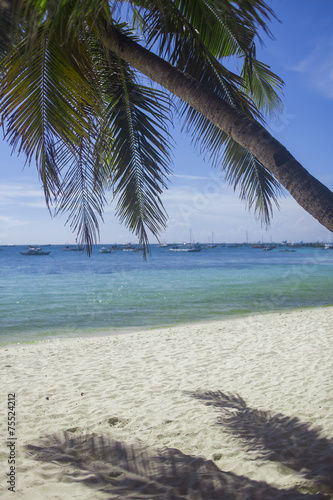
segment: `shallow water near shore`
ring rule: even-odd
[[[40,256],[26,256],[19,253],[24,247],[4,247],[0,254],[0,345],[58,338],[115,332],[218,319],[249,314],[307,307],[333,305],[333,251],[312,247],[297,248],[295,252],[280,252],[278,248],[268,252],[248,246],[210,248],[196,253],[184,252],[175,252],[153,245],[151,254],[145,262],[141,253],[120,251],[104,254],[99,252],[100,246],[95,247],[91,259],[79,252],[65,252],[62,246],[53,245],[45,248],[51,254]]]

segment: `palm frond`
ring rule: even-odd
[[[268,67],[256,60],[254,41],[258,27],[254,25],[253,18],[232,2],[201,0],[192,1],[176,0],[164,0],[156,2],[144,2],[147,12],[142,14],[146,28],[144,34],[148,47],[157,47],[161,56],[168,58],[169,62],[199,81],[230,104],[253,118],[263,121],[262,111],[281,112],[281,101],[279,95],[283,82]],[[224,61],[228,63],[232,55],[244,60],[243,72],[238,75],[227,69]],[[249,0],[248,4],[255,3]],[[146,8],[152,3],[151,8]]]
[[[253,55],[255,52],[255,48],[253,45],[253,54],[250,50],[245,57],[241,75],[245,84],[245,91],[251,98],[257,108],[261,110],[266,114],[273,115],[282,111],[282,101],[276,91],[280,92],[284,84],[283,80],[271,71],[269,66],[257,60]]]
[[[157,48],[161,56],[168,58],[169,62],[198,80],[228,102],[242,111],[264,121],[259,111],[281,112],[281,101],[278,94],[284,82],[265,65],[256,60],[254,39],[258,34],[258,25],[269,33],[266,23],[274,13],[260,0],[244,0],[237,2],[228,2],[224,0],[160,0],[155,2],[149,1],[141,1],[139,11],[142,19],[143,31],[148,47]],[[241,75],[237,75],[226,68],[226,64],[234,56],[245,61]]]
[[[208,156],[209,161],[213,168],[219,168],[226,173],[226,179],[235,190],[239,188],[240,199],[246,202],[248,209],[254,208],[254,212],[257,219],[261,220],[263,225],[269,225],[273,211],[273,203],[279,209],[278,197],[282,195],[283,191],[280,184],[258,160],[257,158],[230,138],[226,133],[217,127],[202,115],[189,107],[185,123],[191,123],[192,141],[204,156]]]
[[[53,204],[57,205],[62,192],[64,196],[74,192],[68,187],[64,188],[63,176],[68,164],[80,164],[80,156],[78,152],[84,142],[86,152],[89,147],[93,156],[94,145],[90,138],[96,134],[96,117],[100,112],[101,98],[97,83],[94,77],[89,54],[80,40],[73,35],[71,40],[67,38],[61,42],[61,32],[54,30],[51,35],[43,23],[23,40],[15,48],[4,60],[4,74],[1,84],[1,99],[0,106],[2,121],[6,128],[6,137],[13,149],[25,154],[28,164],[35,160],[44,189],[47,205],[51,211]],[[79,183],[76,194],[87,214],[81,217],[82,228],[77,219],[73,227],[78,230],[80,242],[86,243],[89,252],[99,226],[92,214],[92,207],[96,208],[98,215],[101,211],[93,196],[88,198],[86,186],[78,195],[83,183]],[[62,198],[61,209],[69,204]],[[85,223],[83,218],[89,219],[90,223]],[[87,162],[90,156],[86,154]]]
[[[105,161],[96,164],[96,176],[103,185],[111,187],[117,200],[116,212],[121,222],[137,235],[145,253],[149,251],[147,230],[157,237],[159,233],[166,223],[166,215],[159,195],[166,186],[166,176],[169,172],[170,158],[170,136],[168,132],[168,118],[170,102],[165,93],[147,87],[136,81],[135,73],[130,69],[129,65],[107,50],[99,42],[98,38],[92,33],[89,39],[89,48],[95,74],[98,80],[105,106],[104,112],[100,116],[99,135],[96,141],[96,148]],[[123,25],[117,27],[130,36],[134,36]]]
[[[15,15],[15,11],[17,10],[17,0],[12,0],[11,2],[7,0],[0,0],[0,55],[1,61],[10,48],[12,43],[15,36],[17,32],[17,19]]]
[[[278,197],[284,193],[279,183],[253,154],[228,137],[226,141],[226,146],[224,154],[223,168],[226,172],[226,180],[233,186],[234,190],[239,189],[240,198],[246,202],[248,209],[253,208],[256,218],[260,220],[262,224],[268,226],[273,212],[273,202],[279,209]]]
[[[263,112],[281,112],[281,101],[278,94],[284,82],[265,65],[256,59],[254,42],[258,24],[267,31],[266,22],[272,13],[264,3],[250,0],[231,2],[207,0],[164,0],[159,2],[153,2],[155,6],[148,10],[145,17],[148,32],[147,42],[150,47],[158,46],[162,56],[168,57],[170,62],[202,83],[225,101],[251,118],[264,122]],[[272,203],[277,203],[277,197],[281,190],[280,185],[258,161],[254,156],[247,153],[224,133],[202,115],[190,107],[185,101],[178,105],[178,110],[183,122],[183,127],[192,134],[193,141],[203,153],[209,153],[210,159],[214,166],[222,162],[222,169],[226,169],[229,182],[240,187],[240,198],[246,200],[249,208],[254,206],[257,217],[268,225],[272,212]],[[234,74],[225,67],[223,61],[228,60],[232,55],[244,60],[243,69],[240,75]]]
[[[176,2],[171,1],[166,15],[160,15],[164,12],[155,8],[150,10],[147,16],[147,22],[149,29],[147,44],[152,47],[158,44],[160,54],[164,57],[168,57],[169,61],[179,69],[189,74],[231,105],[253,118],[262,119],[262,115],[254,105],[251,99],[243,90],[244,83],[242,77],[229,70],[217,60],[211,50],[211,44],[204,45],[201,34],[176,7]],[[224,56],[228,57],[236,52],[242,53],[237,39],[228,32],[228,40],[235,44],[235,46],[221,47],[214,51],[219,53],[223,50]],[[180,115],[186,114],[188,107],[184,102]],[[213,14],[208,8],[208,15]],[[223,39],[222,35],[219,40]]]
[[[39,166],[43,161],[42,151],[44,142],[55,142],[60,139],[75,144],[78,136],[82,136],[90,128],[91,118],[91,112],[96,109],[96,93],[90,84],[89,77],[91,70],[86,52],[80,44],[71,43],[68,47],[58,44],[55,38],[50,39],[43,26],[38,31],[34,41],[34,45],[29,58],[25,57],[27,48],[25,41],[21,42],[14,52],[10,54],[4,63],[5,74],[2,80],[1,89],[1,113],[3,122],[7,122],[7,136],[12,146],[25,153],[29,163],[34,155]]]
[[[110,150],[109,171],[112,184],[117,201],[116,212],[120,220],[132,231],[138,236],[140,245],[144,247],[144,253],[149,250],[147,229],[157,238],[160,231],[166,224],[166,215],[160,197],[163,189],[167,187],[166,176],[169,172],[170,158],[170,138],[167,128],[167,117],[169,110],[169,100],[163,92],[146,87],[136,82],[133,73],[124,61],[118,60],[118,67],[120,72],[108,98],[108,107],[104,116],[105,125],[111,131],[113,140]]]
[[[77,236],[77,243],[85,245],[88,255],[90,255],[92,247],[99,239],[99,220],[103,220],[103,208],[105,204],[104,188],[100,180],[96,178],[95,171],[95,157],[96,151],[89,138],[83,137],[77,146],[75,152],[66,150],[62,151],[64,157],[61,162],[66,165],[66,169],[56,200],[56,214],[65,212],[69,214],[67,220],[72,230]]]
[[[167,184],[166,179],[170,166],[170,136],[168,132],[168,115],[171,101],[165,93],[143,85],[126,62],[109,52],[104,37],[106,26],[112,24],[126,36],[134,39],[133,33],[114,20],[117,8],[126,2],[132,10],[134,24],[141,32],[150,50],[156,51],[180,70],[186,72],[228,103],[256,121],[264,121],[263,113],[277,111],[281,104],[278,94],[283,83],[268,67],[256,59],[254,42],[259,27],[269,34],[267,23],[273,13],[263,0],[51,0],[12,0],[12,11],[4,12],[0,1],[0,29],[8,19],[12,22],[0,37],[1,67],[0,111],[7,138],[14,149],[25,154],[28,162],[36,161],[49,208],[55,204],[55,213],[69,211],[68,220],[80,243],[86,243],[89,253],[99,234],[98,221],[102,217],[105,190],[111,186],[117,200],[116,211],[121,221],[138,236],[140,244],[149,252],[148,231],[157,236],[166,223],[166,216],[160,196]],[[184,103],[178,109],[188,129],[204,151],[209,151],[213,164],[222,161],[228,181],[240,190],[240,195],[265,223],[269,221],[273,200],[276,204],[279,185],[258,160],[231,140],[204,117]],[[244,62],[240,75],[227,69],[229,58],[239,58]]]
[[[133,1],[135,14],[140,17],[144,35],[150,45],[157,44],[161,54],[168,54],[170,58],[176,58],[175,54],[181,49],[179,42],[187,39],[195,33],[200,36],[200,40],[213,57],[219,59],[240,53],[247,49],[253,39],[253,26],[250,22],[251,18],[246,16],[246,12],[236,6],[236,2],[204,0],[147,0],[145,1]]]
[[[30,21],[33,21],[38,24],[44,23],[49,33],[58,29],[60,25],[62,29],[62,38],[65,38],[66,34],[71,36],[74,32],[76,37],[85,31],[86,24],[88,20],[91,25],[98,19],[101,14],[105,17],[110,18],[110,6],[108,0],[46,0],[21,0],[21,15]]]

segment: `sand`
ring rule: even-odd
[[[93,338],[78,338],[9,346],[0,350],[1,396],[1,467],[0,498],[33,500],[102,499],[270,499],[333,498],[333,306],[230,319],[222,321]],[[10,438],[7,423],[9,394],[15,394],[15,434]]]

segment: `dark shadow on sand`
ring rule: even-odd
[[[35,460],[61,465],[58,470],[59,481],[79,482],[104,494],[106,499],[121,500],[269,500],[286,500],[323,499],[324,495],[304,494],[294,490],[277,489],[263,482],[250,480],[249,478],[222,471],[212,461],[184,454],[176,449],[165,449],[152,452],[142,447],[129,446],[103,436],[91,435],[83,436],[67,432],[49,436],[37,445],[27,445],[28,454]]]
[[[333,492],[333,440],[322,436],[319,429],[312,426],[308,423],[302,422],[297,418],[251,408],[246,403],[240,396],[218,392],[186,393],[220,410],[216,422],[221,425],[224,431],[236,437],[249,453],[249,457],[259,458],[265,460],[278,462],[298,472],[306,479],[314,483],[314,487],[332,496]]]

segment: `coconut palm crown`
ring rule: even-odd
[[[172,122],[177,118],[214,165],[225,171],[225,176],[264,224],[268,224],[282,189],[278,179],[257,155],[188,100],[179,98],[168,84],[164,89],[164,77],[159,74],[159,64],[168,64],[169,75],[181,75],[195,83],[252,123],[264,125],[266,116],[281,111],[280,91],[284,82],[256,57],[256,46],[260,33],[270,34],[267,24],[274,14],[263,0],[133,0],[129,1],[103,0],[0,0],[0,41],[1,63],[0,112],[5,136],[14,150],[25,155],[27,163],[35,163],[43,186],[47,205],[52,214],[67,212],[70,226],[77,236],[77,242],[86,245],[88,253],[99,237],[99,224],[102,219],[108,190],[113,193],[118,217],[138,238],[146,253],[150,233],[157,237],[166,225],[167,217],[161,201],[161,194],[167,187],[171,170]],[[149,69],[141,71],[133,47],[141,51]],[[149,57],[158,62],[149,64]]]

